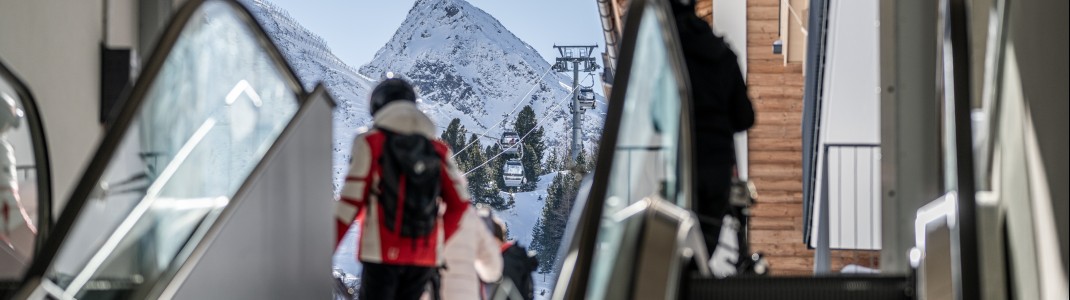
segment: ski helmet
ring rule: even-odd
[[[415,102],[417,97],[414,89],[412,85],[404,79],[396,78],[389,78],[380,82],[373,90],[370,97],[370,103],[371,113],[374,117],[377,111],[391,102],[401,100],[405,100]]]

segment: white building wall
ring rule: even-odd
[[[823,198],[822,188],[825,145],[833,144],[880,144],[879,49],[879,0],[830,0],[829,5],[826,52],[818,142],[819,146],[818,175],[815,182],[815,204]],[[831,150],[828,154],[829,164],[830,243],[832,248],[863,249],[880,249],[880,149],[860,148]],[[815,206],[815,216],[812,220],[811,234],[816,237],[818,211]],[[815,237],[810,244],[816,245]]]

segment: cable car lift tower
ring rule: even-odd
[[[572,130],[569,166],[575,163],[581,150],[580,131],[582,130],[581,119],[586,106],[581,106],[581,98],[579,78],[579,72],[593,72],[597,70],[598,66],[595,59],[592,55],[597,47],[597,45],[565,46],[553,45],[559,52],[559,56],[553,66],[553,70],[557,72],[567,72],[572,71],[573,75],[572,96],[572,101],[570,107],[573,116],[572,123]]]

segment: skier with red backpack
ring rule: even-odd
[[[360,232],[358,258],[363,264],[360,293],[360,299],[418,299],[429,287],[443,263],[443,249],[445,242],[457,231],[462,215],[470,207],[467,187],[447,145],[434,138],[435,125],[416,105],[416,93],[409,82],[399,78],[389,78],[382,81],[371,93],[370,104],[374,127],[357,136],[354,141],[351,164],[336,209],[338,244],[352,223],[360,223]],[[438,295],[438,290],[432,290],[432,295]],[[444,212],[440,214],[440,206],[444,206]]]

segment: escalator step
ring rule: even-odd
[[[855,276],[837,276],[833,277],[752,277],[720,279],[698,278],[691,278],[689,295],[691,300],[706,299],[752,299],[756,300],[805,299],[825,299],[829,300],[852,299],[879,300],[906,300],[913,299],[913,287],[905,277],[869,276],[865,277]]]
[[[21,282],[17,280],[0,280],[0,299],[9,299],[13,297],[15,292],[20,286]]]

